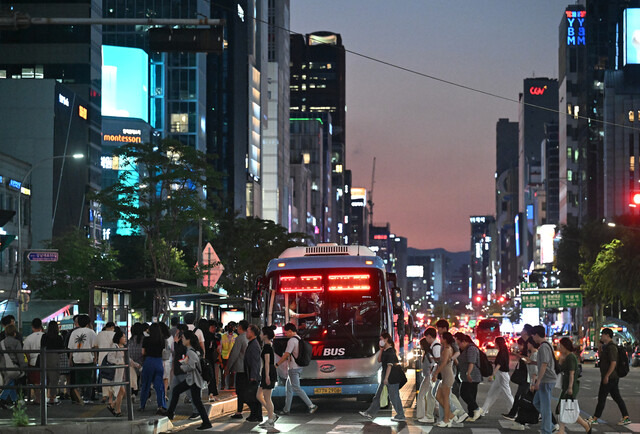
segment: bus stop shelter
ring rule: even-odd
[[[152,314],[155,319],[167,313],[171,290],[186,288],[187,284],[156,278],[136,279],[92,282],[90,286],[89,313],[98,322],[105,322],[112,321],[117,324],[128,327],[131,310],[131,298],[150,291],[154,293]]]
[[[250,317],[250,312],[251,298],[239,296],[232,296],[220,293],[212,292],[208,293],[182,294],[173,295],[169,297],[169,315],[181,317],[188,312],[194,313],[197,318],[215,319],[221,321],[225,324],[231,321],[237,321],[242,318],[247,319]]]

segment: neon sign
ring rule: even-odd
[[[567,45],[571,46],[582,45],[586,45],[586,31],[584,25],[586,15],[586,11],[565,11],[567,18]]]
[[[530,87],[529,91],[531,95],[543,95],[547,88],[547,86],[541,87],[531,86],[533,87]]]

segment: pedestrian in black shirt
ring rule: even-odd
[[[257,394],[260,383],[261,377],[260,373],[261,369],[261,349],[257,338],[259,334],[259,328],[254,324],[250,324],[246,332],[246,336],[248,341],[244,359],[244,370],[248,383],[248,389],[245,395],[247,403],[250,409],[250,416],[245,420],[248,422],[262,422],[263,420],[260,402],[257,397]]]
[[[504,394],[507,399],[509,407],[513,407],[514,399],[510,391],[509,362],[509,351],[504,338],[502,337],[495,338],[495,343],[499,350],[494,363],[493,377],[494,379],[488,392],[484,403],[480,408],[482,416],[486,416],[488,414],[489,410],[500,394]]]
[[[144,411],[146,403],[149,396],[151,383],[153,382],[156,393],[158,408],[158,413],[165,413],[161,410],[166,410],[165,396],[163,378],[164,366],[163,368],[162,352],[165,347],[165,341],[161,333],[159,324],[155,323],[149,327],[149,335],[143,339],[142,350],[144,361],[142,371],[141,398],[140,407],[139,411]]]
[[[274,412],[274,406],[271,397],[272,391],[277,380],[277,372],[274,360],[274,352],[272,346],[272,341],[275,336],[275,326],[262,327],[261,339],[263,343],[263,347],[261,355],[262,362],[261,383],[257,393],[257,398],[267,411],[268,415],[267,421],[259,425],[268,428],[272,428],[278,418]]]
[[[616,366],[618,362],[618,351],[613,339],[613,332],[609,327],[602,330],[601,341],[603,346],[599,352],[599,366],[601,374],[601,382],[599,388],[597,405],[593,416],[587,422],[593,424],[597,424],[599,419],[603,412],[607,397],[609,393],[618,406],[622,415],[622,419],[618,423],[618,425],[629,425],[631,422],[625,403],[620,394],[619,389],[619,378],[616,371]]]

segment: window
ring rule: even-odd
[[[572,149],[573,148],[569,147],[567,149],[567,158],[570,162],[571,161],[573,153]]]
[[[634,111],[629,111],[628,116],[629,122],[634,122],[635,115]]]
[[[188,124],[188,115],[185,113],[175,113],[171,115],[171,132],[178,133],[187,132],[189,131]]]
[[[568,182],[572,182],[573,180],[573,171],[569,169],[568,171],[567,169],[567,180]]]
[[[303,163],[306,164],[310,164],[311,158],[309,153],[304,153],[303,156]]]

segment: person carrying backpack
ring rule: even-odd
[[[482,413],[476,401],[478,385],[482,381],[482,377],[479,366],[480,362],[480,355],[478,347],[474,345],[472,340],[468,335],[457,333],[456,338],[459,347],[461,351],[458,361],[458,365],[462,383],[460,393],[462,399],[466,402],[468,411],[467,412],[470,416],[467,420],[472,422],[481,417]]]
[[[602,345],[599,352],[600,364],[601,381],[599,389],[597,406],[593,416],[587,421],[592,424],[597,424],[599,419],[603,412],[607,397],[609,393],[618,406],[622,415],[622,419],[618,423],[618,425],[629,425],[631,422],[625,403],[620,394],[618,385],[620,376],[618,370],[620,361],[618,349],[613,340],[613,331],[609,328],[602,329],[601,340]]]
[[[297,363],[296,360],[300,354],[300,347],[301,340],[297,333],[297,327],[292,323],[287,323],[284,327],[284,332],[288,340],[285,352],[276,364],[276,368],[286,363],[287,373],[285,406],[279,415],[289,415],[294,392],[300,397],[307,406],[310,414],[314,413],[319,407],[312,403],[307,395],[300,386],[300,376],[302,369]]]

